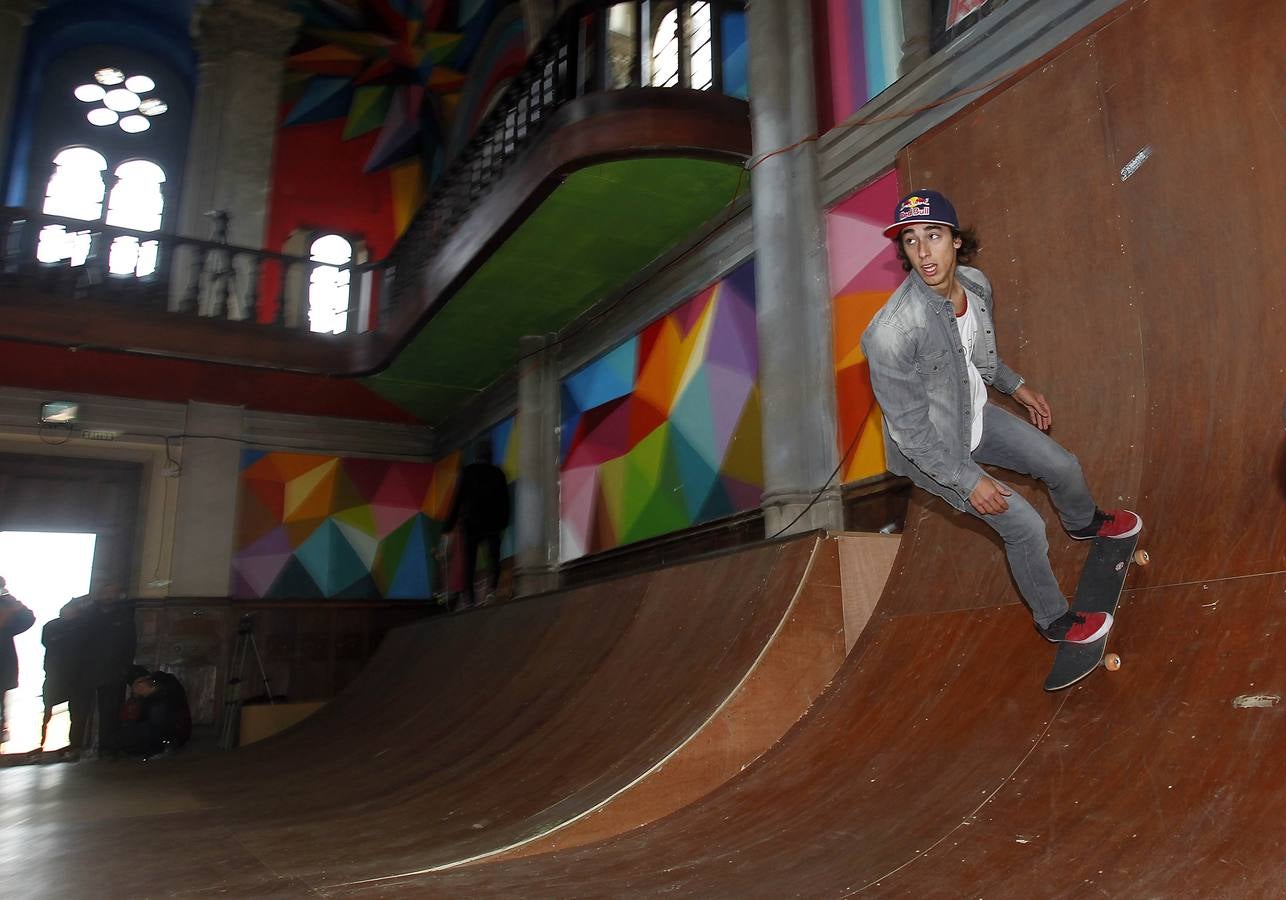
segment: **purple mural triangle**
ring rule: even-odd
[[[290,552],[273,555],[239,556],[234,559],[233,565],[234,571],[238,573],[251,590],[251,596],[258,598],[264,596],[291,557]]]
[[[731,502],[734,509],[743,510],[757,507],[762,503],[763,490],[762,486],[749,484],[728,476],[720,476],[720,484]]]
[[[385,122],[366,162],[364,172],[371,173],[403,159],[417,147],[420,139],[418,111],[423,98],[424,88],[417,86],[404,86],[399,88],[390,106]]]
[[[699,321],[701,316],[712,301],[720,285],[716,284],[707,289],[672,312],[670,316],[677,326],[681,337],[686,337]]]
[[[293,550],[287,529],[283,526],[279,526],[254,542],[243,547],[237,552],[237,557],[277,556],[283,554],[289,555]]]
[[[714,427],[715,459],[722,460],[739,423],[747,399],[754,385],[754,378],[742,372],[712,363],[706,366],[705,372],[710,394],[710,404]]]

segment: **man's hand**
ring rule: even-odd
[[[1031,422],[1042,431],[1048,431],[1052,423],[1052,414],[1048,403],[1045,397],[1025,383],[1012,394],[1013,398],[1026,408]]]
[[[1005,497],[1010,496],[1012,491],[999,482],[985,475],[973,490],[969,498],[971,505],[980,513],[984,515],[993,515],[1003,513],[1009,508]]]

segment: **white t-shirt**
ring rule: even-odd
[[[986,386],[973,360],[973,352],[978,334],[978,321],[975,311],[977,299],[966,290],[966,309],[964,314],[955,317],[965,355],[971,398],[972,425],[970,451],[975,450],[981,442],[983,431],[983,408],[987,401],[987,393]]]

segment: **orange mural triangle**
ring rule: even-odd
[[[284,521],[288,522],[313,517],[325,517],[333,510],[332,498],[335,476],[339,469],[340,460],[331,457],[326,463],[290,480],[286,486],[284,512]]]
[[[674,386],[677,375],[681,370],[681,343],[675,323],[667,317],[647,330],[657,329],[650,342],[650,350],[645,357],[640,355],[639,373],[635,382],[634,395],[657,409],[670,410],[674,396]]]
[[[278,458],[283,454],[267,453],[249,466],[241,470],[240,477],[244,479],[260,479],[270,481],[283,481],[286,477],[281,471],[278,464]]]
[[[289,542],[291,547],[297,549],[310,537],[325,520],[325,517],[319,518],[308,518],[284,523]]]
[[[328,463],[334,461],[334,457],[330,457],[311,454],[273,453],[272,456],[275,467],[280,474],[283,480],[291,480]]]

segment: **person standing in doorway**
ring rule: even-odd
[[[74,617],[83,633],[81,662],[73,682],[69,705],[73,748],[89,749],[88,721],[91,711],[97,721],[94,744],[98,747],[110,746],[120,720],[121,707],[124,703],[129,669],[134,660],[136,641],[133,601],[125,597],[118,584],[106,582],[85,596],[73,599],[61,610],[60,617]]]
[[[13,637],[30,629],[35,623],[34,613],[9,592],[4,578],[0,576],[0,742],[7,742],[9,738],[5,714],[5,698],[8,691],[17,687],[19,679],[18,659]]]
[[[88,703],[77,703],[75,696],[78,684],[82,679],[80,672],[84,651],[85,636],[82,619],[77,616],[78,609],[67,603],[54,619],[49,620],[42,629],[42,643],[45,649],[44,663],[45,677],[43,689],[43,714],[41,734],[41,748],[45,743],[53,707],[64,702],[68,702],[70,722],[68,753],[73,754],[82,749],[85,730],[84,715],[90,707]]]
[[[499,583],[501,538],[510,518],[509,484],[503,471],[491,462],[491,447],[488,441],[478,443],[475,461],[462,468],[451,509],[443,526],[444,532],[453,532],[459,524],[462,534],[457,539],[463,540],[463,589],[460,600],[460,608],[475,606],[475,578],[478,548],[485,544],[488,554],[489,573],[487,601],[492,600]]]
[[[1122,509],[1105,511],[1098,508],[1076,457],[1047,435],[1052,423],[1052,410],[1045,397],[1005,364],[998,353],[992,316],[992,287],[983,272],[968,265],[979,246],[971,230],[961,228],[953,205],[937,191],[921,190],[901,199],[884,234],[894,242],[908,277],[876,314],[861,339],[873,388],[884,415],[885,446],[889,469],[987,524],[1001,536],[1011,573],[1042,637],[1055,642],[1089,643],[1108,633],[1113,619],[1108,613],[1073,613],[1052,572],[1044,520],[1026,500],[980,467],[985,464],[1033,476],[1045,483],[1065,531],[1074,539],[1125,538],[1138,533],[1143,523],[1134,512]],[[1013,398],[1027,414],[1028,422],[988,402],[988,386]]]

